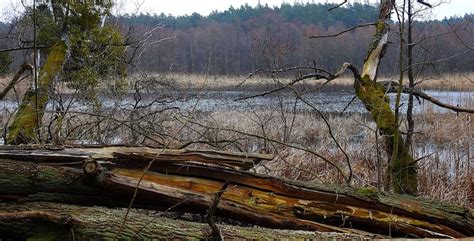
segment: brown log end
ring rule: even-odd
[[[98,161],[91,159],[87,159],[89,160],[85,160],[82,168],[84,173],[84,174],[89,175],[94,175],[98,173],[100,168],[99,169],[100,165],[96,162]]]

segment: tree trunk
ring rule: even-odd
[[[409,88],[415,88],[415,81],[413,61],[413,28],[414,15],[412,11],[412,2],[410,1],[408,2],[407,23],[407,74],[409,82]],[[414,96],[411,92],[408,97],[407,112],[407,133],[405,143],[406,148],[411,149],[413,142],[412,140],[414,135],[415,125],[413,117]]]
[[[126,209],[110,209],[102,207],[87,207],[47,202],[31,202],[23,204],[5,203],[0,203],[0,239],[13,240],[23,239],[40,240],[112,240],[119,230]],[[130,220],[117,238],[121,240],[148,240],[152,239],[167,240],[188,240],[192,239],[197,240],[209,239],[210,231],[207,224],[200,222],[200,218],[188,214],[153,212],[147,210],[133,209],[128,216]],[[318,239],[322,238],[339,239],[350,239],[368,237],[338,233],[324,233],[308,231],[279,230],[257,227],[242,227],[225,224],[218,225],[225,239],[255,239],[259,240],[268,239]]]
[[[79,148],[59,151],[39,149],[32,149],[21,157],[2,150],[1,158],[9,158],[0,161],[0,195],[3,199],[22,203],[36,201],[56,202],[78,205],[102,205],[110,207],[126,207],[143,175],[134,207],[161,210],[176,205],[173,210],[179,210],[204,214],[225,181],[231,181],[221,198],[218,207],[218,213],[238,221],[268,227],[342,233],[360,235],[373,234],[406,237],[452,237],[459,238],[474,235],[474,226],[473,213],[463,208],[417,199],[407,196],[383,194],[371,189],[331,188],[289,181],[214,165],[204,164],[196,159],[191,162],[185,161],[165,161],[164,157],[150,168],[144,176],[142,169],[150,159],[137,149],[133,151],[133,155],[116,154],[108,150],[106,155],[98,155],[100,148]],[[77,153],[85,154],[88,150],[92,153],[85,162],[79,161]],[[32,159],[38,163],[13,161],[13,159]],[[59,166],[83,166],[83,170],[76,168],[57,167]],[[32,158],[47,155],[53,158],[48,159]],[[145,156],[144,162],[138,156]],[[136,221],[130,218],[127,223]],[[65,155],[68,150],[69,156]]]
[[[376,82],[378,69],[381,60],[387,47],[389,27],[386,21],[390,20],[390,13],[394,7],[392,0],[381,0],[379,20],[376,25],[376,32],[373,37],[364,63],[363,70],[360,76],[356,75],[354,86],[357,95],[371,115],[384,138],[388,154],[391,158],[387,172],[389,183],[396,193],[416,195],[417,191],[417,171],[414,159],[405,145],[400,133],[395,115],[393,111],[390,107],[389,100],[385,93],[385,89]]]
[[[33,143],[37,142],[39,138],[38,133],[38,129],[45,111],[46,106],[49,99],[49,92],[51,89],[54,79],[61,69],[66,56],[66,48],[65,44],[61,42],[53,46],[42,69],[42,72],[38,82],[38,87],[37,91],[33,85],[28,89],[16,114],[12,124],[9,126],[8,130],[7,143],[12,144],[20,144]]]

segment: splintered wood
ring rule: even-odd
[[[204,215],[225,182],[230,183],[220,198],[216,215],[241,222],[265,227],[335,233],[360,237],[382,237],[390,235],[394,237],[460,238],[474,235],[473,211],[459,207],[430,201],[408,196],[381,193],[369,188],[356,189],[347,187],[330,187],[287,180],[246,171],[262,160],[270,161],[273,157],[268,155],[194,150],[163,150],[144,147],[71,147],[67,148],[13,147],[5,146],[0,149],[0,198],[11,201],[61,203],[70,205],[120,207],[127,207],[138,185],[138,191],[134,206],[154,210],[167,210],[170,206],[175,211],[184,211]],[[7,217],[8,205],[0,206],[0,213]],[[148,171],[144,173],[144,167],[154,160]],[[74,215],[66,211],[62,214],[74,219]],[[42,209],[30,211],[41,213]]]

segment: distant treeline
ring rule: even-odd
[[[138,59],[134,66],[144,71],[164,72],[169,71],[198,74],[202,73],[236,75],[247,74],[261,68],[267,69],[303,65],[312,65],[334,71],[344,62],[351,62],[360,67],[366,52],[369,40],[374,31],[373,26],[360,28],[333,38],[310,39],[310,36],[322,36],[334,34],[354,26],[375,21],[378,17],[377,6],[355,3],[327,11],[336,5],[316,3],[298,4],[283,4],[278,7],[269,7],[265,5],[232,7],[225,11],[215,11],[206,17],[195,13],[190,15],[178,16],[155,14],[126,15],[109,18],[108,23],[117,25],[135,47],[138,43],[142,46],[133,54],[134,48],[128,48],[133,56]],[[417,69],[426,74],[434,74],[459,71],[468,72],[474,71],[473,51],[468,51],[466,45],[474,46],[474,14],[438,21],[429,21],[421,19],[414,23],[415,60]],[[381,75],[392,75],[398,73],[398,58],[399,40],[397,34],[397,25],[392,23],[391,45],[381,66]],[[10,27],[3,25],[2,30],[7,31]],[[16,60],[17,65],[23,62]]]
[[[309,4],[283,4],[279,7],[269,7],[265,5],[232,7],[222,12],[214,11],[208,16],[202,16],[196,13],[177,17],[163,14],[159,15],[144,14],[118,17],[115,22],[119,22],[125,32],[129,32],[130,26],[136,39],[157,26],[164,27],[154,31],[153,37],[147,40],[151,44],[141,55],[138,66],[145,71],[172,71],[190,73],[229,74],[236,75],[247,74],[260,68],[277,68],[300,65],[315,65],[333,71],[346,61],[361,65],[371,36],[373,32],[373,27],[366,27],[332,38],[310,39],[309,36],[320,36],[334,34],[360,24],[374,22],[377,18],[377,6],[354,3],[328,12],[335,4]],[[426,73],[439,73],[461,71],[474,71],[474,62],[472,52],[462,53],[466,51],[466,47],[462,42],[474,44],[474,34],[473,15],[467,15],[461,18],[453,18],[440,21],[417,21],[414,25],[415,41],[418,43],[415,48],[415,62],[428,62],[417,66]],[[383,74],[389,75],[397,73],[399,41],[396,31],[397,26],[393,25],[392,42],[382,67]],[[457,54],[457,56],[445,61],[437,61]],[[170,37],[171,39],[158,42],[156,41]],[[455,35],[455,31],[462,41]]]
[[[312,24],[326,27],[337,24],[342,24],[348,26],[360,23],[364,23],[372,21],[377,18],[378,14],[376,6],[356,3],[347,5],[347,7],[336,8],[331,11],[327,11],[337,5],[333,4],[300,4],[296,3],[293,5],[285,3],[278,7],[272,8],[267,5],[258,4],[255,8],[247,4],[243,5],[238,8],[231,7],[227,10],[223,11],[214,11],[206,17],[196,13],[189,15],[179,16],[165,15],[164,13],[151,15],[149,14],[131,15],[124,15],[123,18],[130,20],[135,24],[152,25],[159,23],[173,29],[185,29],[199,27],[213,22],[218,23],[240,23],[249,20],[255,20],[267,14],[273,14],[277,15],[285,22],[293,22],[308,25]]]

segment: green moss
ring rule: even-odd
[[[65,59],[66,51],[65,43],[61,42],[53,46],[42,69],[42,71],[38,80],[38,89],[36,93],[34,86],[31,86],[27,91],[12,123],[8,130],[7,143],[14,144],[31,143],[37,141],[36,131],[37,125],[40,123],[44,113],[44,110],[49,99],[48,92],[52,85],[54,78],[60,70]]]
[[[377,25],[376,26],[377,31],[380,32],[384,31],[386,26],[386,25],[384,21],[378,21]]]
[[[410,154],[408,149],[405,147],[404,142],[400,135],[396,122],[396,117],[390,106],[389,98],[385,94],[385,88],[379,84],[372,81],[368,75],[365,75],[356,82],[355,86],[356,94],[358,97],[364,104],[366,108],[370,113],[378,128],[384,136],[386,146],[391,153],[395,144],[399,148],[396,157],[391,159],[388,171],[390,173],[392,182],[391,184],[395,192],[400,193],[404,193],[415,194],[417,187],[417,181],[416,177],[417,173],[416,166],[413,158]]]
[[[38,83],[40,87],[48,89],[51,86],[53,78],[55,77],[61,68],[66,56],[66,47],[65,43],[61,41],[53,46],[42,69],[43,71],[39,79]]]
[[[355,190],[357,191],[355,193],[358,195],[366,197],[375,198],[378,196],[378,190],[376,188],[372,187],[362,187]]]
[[[32,236],[27,239],[29,241],[54,241],[59,240],[57,241],[64,240],[65,240],[65,237],[63,233],[61,232],[55,231],[51,231],[49,232],[43,232],[36,234]]]

